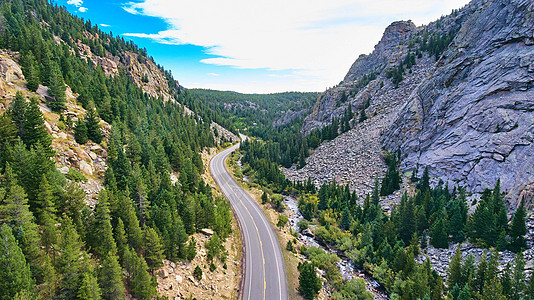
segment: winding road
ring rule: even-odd
[[[278,238],[270,223],[259,206],[244,189],[240,187],[225,166],[225,160],[239,145],[239,143],[221,152],[212,158],[210,162],[210,168],[213,177],[223,193],[230,202],[239,223],[245,248],[245,271],[239,299],[269,299],[285,300],[289,298],[285,270],[285,262]]]

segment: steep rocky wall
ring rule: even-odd
[[[371,54],[360,56],[351,67],[342,83],[320,95],[311,114],[305,119],[302,132],[307,134],[330,123],[333,118],[339,118],[350,104],[353,112],[358,112],[367,99],[386,107],[390,107],[393,99],[403,98],[392,121],[386,127],[378,128],[380,146],[391,152],[401,150],[402,160],[401,169],[406,172],[418,167],[420,173],[425,166],[429,166],[431,176],[448,181],[452,186],[460,183],[476,193],[493,186],[499,177],[503,191],[510,191],[508,198],[511,207],[517,207],[521,186],[534,179],[534,89],[534,29],[533,2],[528,0],[474,0],[463,8],[426,26],[416,27],[409,21],[394,22],[385,30],[384,35]],[[416,41],[433,34],[444,35],[452,33],[456,34],[452,42],[439,58],[427,64],[424,72],[428,73],[415,83],[413,74],[406,72],[399,88],[395,88],[387,77],[387,72],[399,64],[409,52],[419,49]],[[370,118],[386,119],[392,116],[371,107],[365,111]],[[362,78],[372,72],[377,77],[361,89],[360,85]],[[410,80],[413,90],[408,94],[402,89],[405,80]],[[356,128],[360,135],[372,135],[373,131]],[[349,98],[345,103],[340,102],[344,92]],[[297,170],[296,178],[306,176]],[[380,87],[376,88],[376,82],[383,82]],[[377,90],[383,96],[377,97]],[[327,174],[332,169],[320,173]]]
[[[493,186],[500,177],[502,189],[506,191],[534,178],[534,91],[532,87],[534,83],[534,21],[533,14],[534,4],[528,0],[502,0],[498,1],[484,1],[478,10],[474,11],[463,25],[450,46],[441,58],[436,69],[430,78],[425,79],[406,103],[398,117],[382,137],[383,145],[390,150],[402,149],[402,168],[407,171],[415,166],[421,168],[429,165],[431,174],[446,180],[453,184],[459,182],[473,191],[480,191]]]

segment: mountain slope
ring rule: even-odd
[[[371,120],[377,118],[382,125],[361,130],[368,120],[358,124],[356,117],[353,126],[360,136],[371,135],[373,130],[378,130],[380,137],[369,142],[376,147],[400,153],[402,171],[421,170],[428,166],[432,176],[443,179],[451,185],[459,183],[476,192],[492,187],[500,177],[504,191],[514,191],[516,200],[519,187],[534,179],[532,138],[534,125],[532,109],[534,72],[533,57],[533,5],[531,1],[502,0],[484,1],[475,0],[463,8],[426,26],[416,27],[410,22],[395,22],[386,29],[383,37],[370,55],[362,55],[351,67],[343,82],[320,96],[312,113],[307,117],[303,126],[303,133],[308,135],[313,129],[323,127],[342,115],[343,111],[350,105],[353,111],[364,111]],[[305,177],[317,166],[313,163],[295,175],[288,174],[293,178]],[[352,187],[368,190],[368,183],[361,185],[349,181]],[[352,168],[366,172],[365,166],[356,162]],[[341,172],[333,166],[329,171],[340,177]],[[309,161],[325,152],[318,149]],[[311,177],[321,181],[320,174]],[[344,143],[333,140],[331,145]],[[348,95],[343,103],[343,94]]]

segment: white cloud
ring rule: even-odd
[[[98,25],[102,26],[100,27],[109,27],[112,25],[102,23]]]
[[[469,0],[328,0],[281,0],[261,1],[239,0],[226,1],[214,0],[195,1],[177,0],[146,0],[140,3],[129,2],[123,7],[127,12],[162,18],[168,23],[170,29],[154,33],[129,33],[124,35],[151,39],[166,44],[191,44],[206,47],[208,53],[217,57],[202,60],[203,63],[249,69],[294,70],[295,79],[287,81],[286,85],[294,84],[293,90],[311,89],[318,90],[337,84],[343,77],[353,62],[360,54],[371,52],[374,46],[379,40],[386,26],[393,21],[403,19],[411,19],[418,25],[432,21],[467,3]]]
[[[83,0],[68,0],[67,3],[67,4],[77,6],[75,7],[79,7],[83,4]]]
[[[208,73],[208,75],[213,76],[220,76],[220,74],[214,73]]]
[[[78,10],[83,13],[87,11],[89,9],[85,7],[79,7]]]

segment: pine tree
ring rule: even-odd
[[[87,112],[85,116],[85,121],[87,129],[87,135],[89,139],[98,144],[102,141],[103,135],[102,137],[102,132],[99,124],[100,120],[97,113],[93,103],[90,103],[88,107]]]
[[[143,248],[143,235],[135,210],[131,201],[126,196],[121,194],[119,200],[119,217],[123,220],[128,239],[128,244],[138,251],[141,251]]]
[[[463,287],[464,283],[462,279],[462,253],[460,249],[460,246],[458,246],[455,254],[452,258],[449,264],[449,268],[447,271],[447,284],[449,288],[450,289],[451,289],[456,285],[458,285],[458,287]]]
[[[98,278],[102,293],[102,298],[111,300],[118,299],[124,299],[125,297],[124,285],[122,281],[122,270],[117,259],[116,255],[107,254],[102,260],[102,265],[98,273]]]
[[[57,231],[55,226],[57,222],[56,217],[56,209],[54,205],[54,199],[51,188],[45,175],[43,175],[42,178],[39,191],[39,198],[42,201],[40,209],[39,223],[41,226],[42,234],[41,239],[46,252],[50,254],[52,250],[52,245],[57,244]]]
[[[49,148],[51,144],[51,138],[46,129],[44,124],[44,120],[39,108],[38,100],[36,97],[32,97],[29,104],[26,107],[24,114],[23,132],[22,139],[28,148],[35,145],[39,142],[44,148]],[[52,152],[51,148],[49,151]]]
[[[471,298],[471,294],[470,289],[468,284],[466,284],[462,289],[459,294],[457,300],[470,300]]]
[[[0,150],[4,149],[2,148],[8,148],[5,146],[12,144],[15,139],[17,136],[17,129],[9,113],[5,113],[1,115],[0,116]]]
[[[28,54],[24,55],[21,63],[23,68],[23,72],[27,83],[27,87],[29,91],[35,92],[39,85],[40,81],[37,67],[37,63],[35,57],[31,51],[29,51]]]
[[[487,254],[485,250],[480,260],[479,261],[475,275],[473,282],[473,290],[481,294],[482,294],[484,286],[487,276],[488,269]]]
[[[22,139],[24,135],[24,131],[25,113],[28,105],[24,97],[21,92],[17,92],[14,99],[10,106],[9,110],[9,114],[13,122],[17,128],[18,136]]]
[[[141,299],[150,299],[156,294],[156,290],[152,283],[151,277],[147,271],[148,267],[145,260],[137,255],[131,248],[126,248],[124,256],[124,266],[127,272],[129,281],[130,290],[133,295]]]
[[[117,247],[113,235],[113,229],[111,223],[111,218],[109,208],[109,198],[107,190],[102,190],[99,194],[99,201],[95,209],[95,213],[94,222],[92,226],[92,229],[89,234],[91,235],[92,247],[94,253],[101,257],[108,255],[116,255],[117,251]]]
[[[311,300],[317,295],[319,291],[322,287],[321,279],[317,276],[315,268],[312,263],[304,262],[299,267],[300,272],[299,279],[299,285],[298,289],[299,293],[303,296],[303,298]]]
[[[80,120],[79,119],[76,123],[74,130],[74,137],[77,143],[82,144],[83,144],[87,143],[88,139],[87,131],[87,127],[84,121]]]
[[[476,270],[476,262],[475,257],[471,254],[469,254],[466,258],[463,264],[462,269],[462,281],[466,283],[471,287],[472,286],[472,282],[475,276]]]
[[[50,63],[49,76],[47,81],[48,81],[49,92],[50,96],[55,99],[53,101],[49,101],[48,105],[52,110],[57,111],[61,111],[67,108],[65,104],[66,99],[65,92],[66,88],[61,71],[59,65],[53,59]]]
[[[144,256],[147,264],[150,270],[152,271],[161,267],[163,264],[162,262],[164,258],[163,251],[163,247],[159,236],[157,232],[152,228],[144,225],[144,245],[145,243],[144,249],[145,251]]]
[[[261,197],[262,204],[266,204],[268,201],[268,196],[266,192],[264,191]]]
[[[88,270],[81,275],[81,283],[77,293],[77,299],[86,300],[101,300],[101,291],[96,278],[93,273],[92,270]]]
[[[460,200],[456,200],[458,201],[454,201],[450,214],[451,215],[448,226],[448,232],[452,237],[453,241],[457,242],[461,242],[465,239],[465,235],[463,230],[464,224],[464,218],[462,214],[462,210]]]
[[[33,280],[29,265],[26,264],[26,260],[22,251],[14,237],[11,229],[7,224],[3,224],[0,229],[0,266],[1,264],[0,273],[0,299],[14,299],[18,292],[19,293],[25,292],[32,293],[35,289],[35,284]]]
[[[186,251],[186,256],[185,256],[188,261],[192,261],[195,258],[196,254],[196,242],[194,238],[192,237],[187,246]]]
[[[128,242],[124,226],[124,224],[121,218],[118,218],[117,224],[114,229],[114,235],[116,243],[119,256],[122,258],[125,250],[126,250]]]
[[[448,248],[448,237],[447,237],[445,221],[442,215],[435,222],[432,226],[430,232],[430,238],[431,236],[430,242],[434,247],[441,248]]]
[[[76,296],[82,285],[81,275],[84,273],[83,271],[87,264],[87,254],[82,250],[83,244],[70,218],[66,217],[61,221],[62,225],[62,230],[59,242],[58,249],[60,252],[56,259],[56,267],[61,275],[62,285],[61,295],[66,298],[72,298]]]
[[[526,226],[525,222],[526,216],[526,212],[524,206],[522,201],[514,214],[512,220],[510,235],[512,240],[510,244],[510,248],[512,251],[519,252],[522,248],[526,248],[526,242],[524,237],[526,234]]]
[[[526,286],[525,283],[526,274],[525,273],[525,267],[526,263],[522,252],[519,252],[516,256],[514,262],[514,267],[512,275],[512,283],[511,285],[512,289],[510,294],[512,300],[518,300],[523,298],[523,292]]]
[[[350,226],[351,223],[353,219],[347,206],[346,205],[342,213],[341,218],[340,227],[344,230],[349,230]]]
[[[5,198],[0,206],[0,220],[6,224],[13,228],[13,233],[20,242],[20,246],[26,258],[26,261],[30,264],[32,272],[38,273],[39,265],[38,259],[41,254],[39,233],[37,226],[34,222],[33,214],[30,212],[27,198],[23,188],[17,185],[15,178],[8,180],[7,192]],[[6,171],[4,175],[9,178],[11,170],[9,164],[6,164]]]

